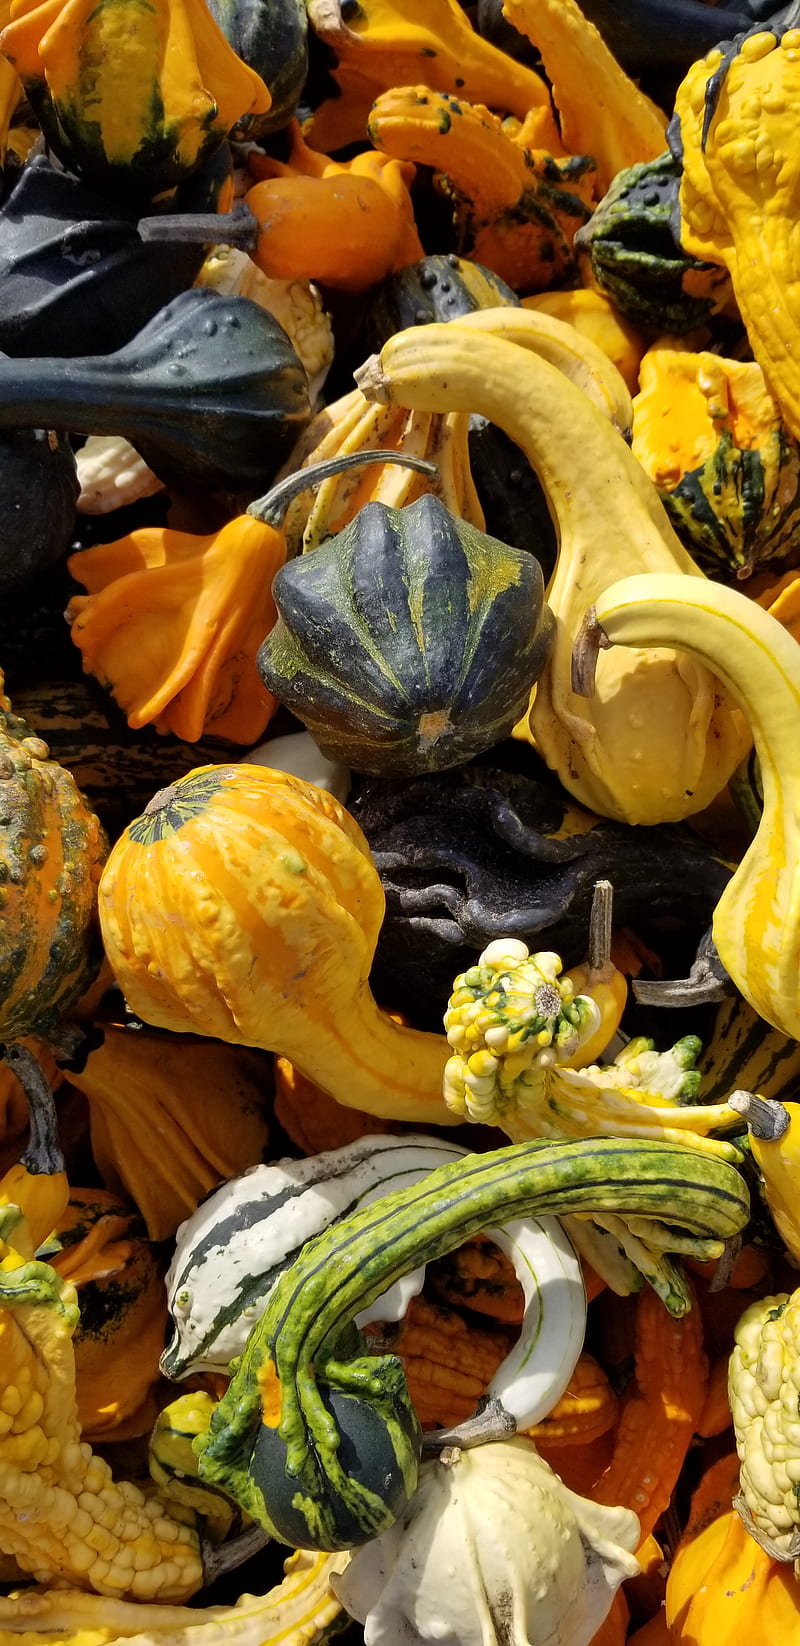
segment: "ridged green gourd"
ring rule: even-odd
[[[356,770],[399,777],[463,764],[510,733],[550,652],[556,626],[544,599],[544,577],[536,559],[455,518],[437,498],[427,493],[404,510],[377,503],[368,503],[340,533],[316,550],[281,567],[272,586],[279,619],[259,650],[257,665],[263,682],[311,731],[324,754]]]
[[[416,1485],[423,1438],[398,1357],[368,1355],[354,1319],[418,1263],[438,1258],[489,1226],[516,1218],[604,1211],[663,1220],[670,1225],[726,1239],[743,1229],[749,1214],[747,1187],[736,1167],[680,1145],[594,1138],[566,1143],[530,1142],[464,1158],[430,1172],[418,1184],[385,1196],[341,1220],[305,1246],[297,1260],[280,1275],[206,1432],[195,1441],[201,1480],[222,1485],[260,1526],[286,1543],[331,1550],[356,1546],[386,1531],[402,1513]],[[494,1415],[515,1423],[499,1396]]]

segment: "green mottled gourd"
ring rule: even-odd
[[[439,1257],[491,1224],[521,1217],[605,1210],[665,1219],[690,1231],[727,1238],[745,1225],[748,1215],[747,1185],[733,1165],[702,1158],[683,1146],[596,1138],[568,1143],[515,1145],[438,1168],[412,1187],[385,1196],[340,1221],[305,1246],[297,1260],[281,1274],[205,1434],[195,1441],[201,1481],[222,1482],[257,1523],[284,1541],[328,1549],[352,1547],[379,1535],[402,1515],[416,1484],[423,1439],[398,1358],[369,1355],[353,1322],[394,1282],[421,1262]],[[515,1418],[504,1406],[504,1387],[496,1387],[486,1414],[449,1433],[463,1445],[471,1433],[487,1439],[514,1432]]]

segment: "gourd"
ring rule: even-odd
[[[207,537],[167,528],[143,528],[117,541],[84,550],[68,559],[68,571],[90,592],[71,598],[66,615],[85,667],[110,690],[135,730],[149,722],[190,742],[209,732],[249,747],[261,737],[278,704],[262,686],[256,670],[256,652],[277,617],[271,585],[285,558],[286,546],[280,527],[284,507],[294,494],[324,480],[332,468],[324,464],[294,475]],[[333,472],[373,458],[366,454],[334,461]]]
[[[376,1325],[367,1327],[367,1344],[376,1354],[390,1352],[401,1359],[410,1396],[423,1428],[450,1427],[466,1420],[479,1404],[511,1345],[513,1333],[494,1324],[469,1322],[454,1310],[428,1298],[423,1293],[411,1299],[402,1321],[394,1326]]]
[[[743,1089],[735,1094],[735,1106],[747,1121],[751,1152],[761,1175],[764,1196],[771,1216],[780,1237],[794,1262],[800,1261],[800,1223],[795,1193],[800,1152],[800,1105],[790,1100],[781,1101],[765,1099],[762,1095]],[[782,1095],[788,1090],[784,1085]]]
[[[0,551],[0,594],[5,595],[10,591],[25,585],[60,559],[66,549],[72,531],[78,489],[75,460],[68,439],[44,429],[8,431],[0,437],[0,525],[2,529],[2,547]]]
[[[244,1594],[233,1604],[210,1605],[202,1609],[144,1601],[113,1600],[62,1588],[43,1591],[26,1590],[0,1597],[0,1625],[10,1632],[11,1640],[21,1630],[27,1638],[25,1646],[50,1646],[60,1635],[78,1645],[98,1637],[105,1646],[122,1646],[132,1635],[143,1646],[244,1646],[309,1646],[325,1637],[342,1610],[330,1587],[331,1576],[345,1566],[348,1556],[296,1550],[284,1562],[285,1577],[264,1594]]]
[[[326,755],[358,770],[399,777],[462,763],[509,734],[550,651],[554,627],[543,597],[543,579],[537,560],[457,520],[429,493],[402,511],[369,502],[343,531],[309,555],[286,563],[271,586],[279,618],[258,651],[257,666],[263,683],[303,721]]]
[[[28,160],[0,207],[0,349],[13,356],[103,354],[123,347],[156,313],[192,284],[205,255],[202,245],[144,242],[137,231],[135,214],[126,213],[116,194],[109,196],[52,165],[42,154]],[[174,204],[187,212],[217,209],[230,186],[231,158],[226,145],[180,187]]]
[[[201,0],[159,0],[147,5],[132,0],[122,28],[116,8],[102,3],[87,15],[71,10],[43,17],[34,0],[19,0],[0,37],[0,47],[17,72],[50,146],[65,168],[113,195],[148,200],[171,188],[196,169],[223,141],[242,115],[267,112],[271,97],[259,76],[238,57]]]
[[[700,1090],[704,1102],[715,1103],[723,1100],[733,1090],[757,1093],[765,1099],[780,1100],[794,1089],[800,1076],[800,1046],[794,1038],[782,1034],[770,1026],[737,992],[719,1004],[709,1037],[697,1063],[703,1079]]]
[[[599,814],[647,824],[676,820],[703,809],[726,783],[748,746],[749,736],[738,711],[706,667],[663,647],[654,658],[640,652],[620,662],[604,657],[598,670],[596,695],[590,706],[571,688],[571,649],[587,606],[612,576],[630,568],[679,573],[698,587],[702,575],[671,530],[654,488],[623,441],[574,385],[531,352],[521,352],[499,337],[481,334],[484,312],[440,326],[421,327],[398,334],[357,376],[366,398],[436,410],[467,410],[489,416],[517,441],[540,476],[560,538],[559,559],[547,595],[558,625],[551,658],[537,681],[528,720],[519,733],[530,738],[571,794]],[[575,485],[574,456],[577,446],[582,452],[584,483]]]
[[[598,645],[679,644],[714,672],[740,704],[750,723],[761,770],[764,802],[760,827],[716,906],[711,932],[720,957],[740,993],[767,1022],[789,1038],[800,1039],[800,990],[798,986],[798,881],[800,853],[792,796],[794,750],[792,729],[800,704],[800,647],[776,619],[742,594],[716,583],[653,574],[623,579],[605,590],[597,600],[576,659],[576,680],[583,690],[590,690],[593,660]]]
[[[378,1007],[366,983],[385,901],[360,828],[330,794],[287,774],[243,764],[201,768],[159,792],[115,844],[101,891],[101,921],[108,957],[130,1006],[148,1022],[182,1032],[202,1030],[226,1041],[278,1051],[342,1103],[374,1113],[430,1123],[451,1123],[440,1094],[446,1047],[442,1036],[402,1028]],[[218,910],[213,929],[195,917],[201,907]],[[185,912],[177,922],[163,919],[166,911],[179,905]],[[287,996],[286,975],[296,980]]]
[[[166,1282],[174,1334],[160,1362],[167,1375],[177,1379],[199,1371],[228,1371],[247,1347],[249,1333],[261,1315],[280,1276],[297,1261],[306,1242],[390,1192],[413,1186],[438,1166],[463,1160],[467,1151],[415,1133],[405,1138],[372,1137],[302,1162],[286,1161],[257,1169],[217,1191],[181,1229]],[[579,1352],[586,1326],[586,1304],[580,1265],[557,1220],[545,1217],[491,1230],[491,1238],[512,1263],[523,1292],[524,1309],[516,1346],[507,1342],[486,1380],[492,1396],[502,1393],[504,1405],[523,1424],[525,1414],[546,1412],[561,1392]],[[424,1263],[399,1277],[359,1315],[358,1325],[402,1319],[425,1279]]]
[[[795,542],[800,505],[800,448],[785,430],[779,410],[757,364],[726,359],[706,351],[695,351],[655,344],[642,359],[640,371],[640,391],[634,402],[632,450],[655,484],[674,529],[704,571],[723,581],[748,578],[752,573],[788,565],[796,558]]]
[[[569,154],[592,154],[596,162],[599,188],[604,191],[622,168],[657,157],[664,148],[665,117],[621,68],[598,31],[575,0],[504,0],[503,15],[539,48],[557,111],[562,141]]]
[[[0,1178],[0,1230],[16,1229],[15,1238],[27,1257],[32,1257],[36,1249],[51,1236],[57,1224],[64,1216],[69,1194],[64,1158],[59,1142],[57,1116],[51,1087],[41,1067],[28,1046],[16,1044],[4,1049],[5,1062],[22,1086],[28,1111],[29,1134],[24,1150]]]
[[[285,330],[308,376],[310,402],[316,404],[333,361],[334,345],[332,322],[319,289],[309,280],[270,280],[245,252],[228,244],[215,244],[209,251],[194,283],[228,295],[243,296],[256,303],[272,315]]]
[[[105,1185],[115,1194],[127,1196],[139,1210],[151,1241],[171,1239],[180,1223],[193,1212],[199,1200],[226,1179],[257,1163],[263,1156],[269,1133],[267,1103],[270,1085],[269,1062],[257,1051],[191,1035],[178,1038],[145,1027],[106,1023],[89,1034],[86,1045],[78,1050],[67,1073],[70,1083],[88,1099],[92,1155]],[[160,1139],[158,1150],[153,1148],[153,1137]]]
[[[562,150],[545,83],[539,75],[489,44],[473,31],[457,0],[364,0],[355,16],[347,16],[342,0],[309,0],[307,11],[315,35],[336,54],[333,75],[339,95],[322,100],[310,121],[310,134],[315,148],[335,151],[353,141],[361,142],[374,98],[392,86],[423,82],[438,91],[463,95],[464,99],[519,116],[522,121],[534,110],[540,144],[558,155]]]
[[[397,1626],[427,1644],[446,1637],[449,1627],[464,1646],[482,1646],[494,1619],[502,1617],[507,1640],[515,1646],[546,1646],[558,1640],[584,1646],[595,1640],[609,1646],[607,1635],[597,1632],[623,1579],[633,1576],[639,1565],[633,1554],[637,1536],[636,1516],[621,1508],[602,1508],[569,1491],[529,1443],[519,1437],[464,1452],[452,1447],[422,1469],[418,1489],[401,1524],[355,1554],[335,1586],[346,1607],[365,1627],[366,1638],[377,1638],[389,1628]],[[449,1574],[445,1595],[441,1573]]]
[[[188,490],[254,493],[271,476],[310,417],[305,373],[282,328],[264,310],[242,298],[226,298],[200,288],[184,292],[156,315],[128,344],[110,354],[71,358],[0,359],[0,428],[50,427],[96,433],[123,433],[164,482]]]
[[[561,1446],[590,1445],[616,1425],[619,1414],[619,1401],[601,1365],[590,1353],[582,1352],[577,1361],[571,1377],[563,1393],[549,1413],[526,1432],[537,1445],[557,1451]]]
[[[730,1501],[738,1486],[738,1460],[734,1453],[720,1459],[705,1471],[693,1496],[689,1520],[673,1557],[666,1589],[666,1617],[673,1646],[738,1646],[743,1639],[750,1639],[754,1646],[766,1646],[776,1640],[795,1646],[798,1638],[797,1583],[791,1569],[768,1556],[749,1535]]]
[[[369,149],[342,163],[307,146],[296,119],[290,123],[290,149],[286,163],[258,153],[251,161],[252,172],[259,178],[245,194],[244,204],[257,220],[252,256],[263,273],[274,279],[310,278],[335,291],[356,295],[423,254],[409,191],[416,169]]]
[[[537,313],[547,315],[571,325],[602,349],[619,372],[632,396],[636,395],[639,385],[639,367],[646,346],[644,338],[626,319],[611,300],[601,292],[592,288],[583,287],[572,290],[550,291],[525,297],[522,301],[522,306]]]
[[[530,752],[524,772],[512,769],[513,742],[502,765],[500,749],[473,766],[415,778],[401,786],[374,778],[361,779],[348,803],[368,841],[386,896],[386,909],[372,973],[384,996],[405,1009],[419,1026],[439,1026],[441,1006],[451,992],[453,976],[473,964],[475,954],[500,935],[516,936],[533,949],[558,950],[570,966],[585,954],[594,884],[601,878],[613,882],[615,925],[645,932],[682,929],[690,939],[707,925],[732,870],[707,846],[677,825],[637,829],[600,817],[574,803]],[[760,1090],[758,1080],[740,1080],[735,1072],[727,1085],[720,1071],[712,1101],[720,1103],[737,1084]]]
[[[381,347],[396,332],[416,324],[448,320],[480,308],[492,308],[504,303],[515,308],[520,303],[516,293],[491,270],[469,258],[450,253],[429,255],[387,277],[370,293],[359,329],[358,338],[362,358]]]
[[[262,0],[210,0],[209,10],[236,55],[255,71],[268,88],[270,96],[269,109],[255,113],[245,113],[237,122],[237,134],[253,140],[282,128],[293,115],[303,89],[308,69],[307,22],[304,0],[280,0],[279,6],[267,4]]]
[[[275,1120],[294,1146],[304,1155],[309,1156],[356,1141],[366,1136],[378,1134],[401,1133],[406,1129],[403,1122],[381,1119],[366,1112],[342,1106],[319,1086],[301,1074],[286,1057],[276,1057],[274,1065],[275,1096],[273,1106]]]
[[[437,1168],[412,1187],[389,1195],[336,1223],[310,1243],[276,1282],[229,1385],[212,1416],[208,1433],[197,1440],[201,1479],[222,1482],[256,1522],[286,1541],[297,1528],[312,1546],[355,1546],[385,1531],[403,1513],[416,1484],[421,1444],[419,1426],[396,1357],[364,1357],[362,1342],[350,1323],[416,1263],[441,1255],[491,1222],[577,1210],[662,1217],[707,1235],[738,1227],[747,1215],[746,1190],[737,1170],[721,1160],[698,1161],[692,1151],[673,1145],[594,1138],[584,1142],[515,1145]],[[494,1433],[509,1432],[516,1418],[511,1383],[497,1379],[481,1426],[485,1434],[494,1407]],[[535,1420],[529,1405],[524,1421]]]
[[[55,1232],[59,1247],[51,1258],[52,1268],[77,1289],[80,1316],[74,1336],[77,1411],[84,1441],[120,1440],[149,1432],[157,1414],[155,1390],[167,1316],[162,1263],[136,1211],[114,1194],[99,1188],[83,1190],[72,1188],[66,1211],[58,1220]]]
[[[0,789],[5,823],[2,856],[3,953],[0,968],[0,1039],[9,1043],[31,1033],[47,1036],[77,1001],[97,973],[101,957],[96,924],[96,887],[107,848],[102,828],[68,772],[50,757],[48,746],[13,711],[0,674]]]
[[[677,92],[669,140],[683,168],[680,196],[680,236],[682,245],[690,253],[726,268],[752,351],[779,406],[789,435],[800,438],[800,375],[792,353],[797,324],[798,263],[789,228],[796,216],[800,187],[800,165],[788,138],[791,113],[800,89],[796,23],[791,7],[782,22],[768,23],[722,44],[692,66]]]
[[[576,268],[572,248],[575,232],[591,215],[595,167],[590,154],[569,155],[562,161],[509,135],[498,115],[463,98],[418,84],[396,87],[378,96],[369,114],[367,133],[375,148],[397,160],[425,165],[433,170],[433,184],[453,210],[457,249],[489,268],[516,291],[538,291],[575,276]]]
[[[625,167],[614,177],[587,225],[577,232],[575,244],[593,284],[601,290],[630,322],[652,334],[682,336],[735,309],[728,272],[681,246],[673,230],[681,182],[681,165],[667,149],[652,160]]]

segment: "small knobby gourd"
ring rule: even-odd
[[[525,119],[533,114],[540,145],[559,155],[563,152],[547,89],[541,77],[489,43],[474,31],[457,0],[363,0],[355,14],[346,17],[342,0],[308,0],[308,16],[314,32],[335,55],[333,77],[339,89],[337,96],[321,100],[308,125],[315,148],[334,152],[352,142],[362,143],[372,103],[389,88],[422,82],[439,92],[459,94],[466,99]]]
[[[718,954],[741,994],[769,1024],[794,1040],[800,1039],[800,986],[798,968],[800,944],[800,847],[794,801],[794,727],[800,708],[800,646],[775,618],[741,593],[715,582],[646,574],[616,582],[597,598],[576,653],[576,682],[588,692],[598,646],[680,645],[707,668],[712,669],[741,707],[750,724],[761,771],[764,808],[756,834],[716,906],[711,930]]]
[[[421,1443],[419,1424],[396,1356],[365,1357],[362,1336],[352,1327],[388,1288],[420,1263],[438,1257],[489,1224],[554,1212],[614,1210],[622,1215],[662,1216],[708,1234],[741,1227],[748,1214],[746,1185],[736,1169],[718,1160],[697,1164],[693,1151],[674,1145],[594,1138],[585,1142],[520,1144],[439,1167],[411,1187],[385,1195],[321,1233],[278,1278],[206,1433],[196,1441],[201,1479],[222,1484],[256,1522],[278,1537],[317,1547],[352,1547],[377,1536],[402,1514],[416,1485]],[[492,1385],[486,1417],[474,1419],[485,1438],[536,1421],[566,1384],[581,1345],[548,1371],[547,1333],[538,1335],[543,1363],[526,1349],[524,1374],[512,1355]]]
[[[262,684],[255,666],[257,649],[277,618],[271,583],[287,556],[280,524],[285,506],[296,494],[360,462],[378,461],[376,453],[341,457],[289,477],[213,533],[203,537],[165,527],[139,528],[123,538],[73,554],[67,562],[70,573],[89,593],[72,597],[66,612],[73,640],[80,650],[84,668],[109,688],[134,730],[148,724],[191,742],[212,734],[249,747],[262,736],[277,707],[277,700]]]
[[[672,531],[655,489],[622,439],[574,384],[545,361],[487,331],[486,310],[441,326],[420,327],[397,335],[357,376],[367,398],[437,411],[464,410],[488,416],[517,441],[540,477],[560,536],[559,558],[547,595],[558,626],[551,656],[535,687],[528,726],[520,726],[520,735],[529,736],[569,791],[599,814],[639,823],[674,821],[703,809],[723,787],[749,746],[749,734],[738,710],[708,669],[675,649],[600,659],[595,697],[589,703],[572,689],[571,651],[587,605],[616,574],[643,568],[680,573],[694,581],[703,577]],[[495,311],[518,327],[523,311]],[[581,483],[576,482],[575,451],[581,449]],[[573,338],[573,350],[582,347],[574,328],[564,328]],[[534,325],[547,317],[526,314]]]
[[[594,162],[590,154],[557,160],[545,150],[532,150],[510,135],[497,115],[458,96],[435,91],[423,84],[393,88],[376,99],[369,116],[368,134],[376,149],[396,159],[425,165],[434,171],[434,184],[453,205],[458,248],[494,272],[516,291],[537,291],[576,275],[572,246],[576,230],[590,218],[594,189]]]
[[[99,187],[146,201],[171,188],[200,165],[243,115],[267,113],[271,97],[261,78],[236,55],[202,0],[155,0],[155,5],[132,0],[122,28],[117,8],[103,2],[88,13],[71,0],[43,13],[33,0],[18,0],[2,34],[2,52],[19,76],[50,146],[65,167]]]
[[[791,140],[792,112],[800,92],[800,35],[790,9],[788,21],[753,30],[719,46],[692,66],[677,92],[669,140],[684,169],[680,193],[680,236],[686,251],[727,268],[752,351],[778,403],[790,435],[800,439],[800,375],[794,351],[798,314],[798,256],[791,232],[800,199],[800,158]]]
[[[729,1366],[728,1392],[739,1460],[741,1494],[734,1503],[748,1532],[770,1556],[785,1563],[800,1560],[800,1507],[796,1490],[798,1459],[797,1427],[800,1326],[800,1289],[758,1299],[745,1310],[736,1326]]]
[[[544,579],[534,556],[504,544],[451,515],[437,497],[427,493],[401,511],[368,502],[336,537],[282,567],[271,586],[279,617],[258,652],[258,669],[263,683],[305,723],[324,754],[354,769],[396,778],[462,764],[510,733],[548,656],[555,626],[544,598]]]
[[[106,840],[100,824],[68,771],[51,758],[49,748],[13,710],[0,673],[0,787],[4,824],[0,856],[3,951],[0,961],[0,1040],[10,1042],[32,1033],[47,1035],[78,1000],[97,973],[101,957],[96,924],[97,883],[106,851]]]
[[[252,257],[264,274],[273,279],[311,279],[344,294],[359,295],[391,273],[425,255],[417,232],[410,190],[416,167],[370,149],[359,153],[351,160],[340,163],[306,146],[296,120],[289,125],[291,145],[286,163],[257,152],[249,162],[258,181],[245,193],[244,202],[258,222]]]
[[[704,571],[723,580],[747,578],[754,572],[791,563],[796,557],[795,541],[800,513],[800,448],[785,430],[777,404],[767,388],[759,364],[735,361],[707,352],[659,344],[649,349],[640,366],[640,391],[634,401],[632,450],[654,482],[675,530]]]

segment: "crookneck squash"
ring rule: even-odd
[[[260,77],[237,56],[202,0],[133,0],[123,20],[116,6],[103,0],[89,12],[75,0],[62,0],[43,9],[33,0],[16,0],[0,41],[3,53],[18,73],[51,149],[67,169],[110,193],[149,201],[194,171],[243,115],[267,112],[271,98]]]
[[[369,502],[343,531],[310,554],[289,562],[278,572],[271,587],[279,618],[258,652],[258,670],[267,689],[291,708],[313,734],[323,753],[355,769],[399,778],[462,763],[507,736],[516,722],[547,659],[553,639],[553,622],[544,600],[542,571],[532,555],[505,545],[455,518],[434,496],[425,495],[402,511]]]
[[[677,93],[669,141],[683,168],[679,217],[681,243],[689,253],[719,265],[728,272],[753,354],[780,409],[790,435],[800,439],[800,372],[794,346],[798,319],[797,293],[800,264],[791,228],[796,220],[800,198],[800,157],[791,139],[792,113],[800,93],[800,66],[796,9],[791,6],[784,18],[719,45],[689,70]]]
[[[483,311],[445,325],[424,327],[398,334],[358,373],[359,385],[370,399],[437,411],[467,410],[489,416],[517,441],[539,474],[560,534],[560,553],[547,598],[557,622],[554,648],[533,692],[529,718],[518,731],[532,740],[570,793],[597,812],[633,823],[671,822],[703,809],[726,784],[750,743],[740,712],[708,669],[674,650],[628,655],[624,664],[604,654],[598,669],[596,695],[589,704],[572,689],[571,648],[590,602],[613,576],[643,568],[683,574],[689,586],[703,577],[671,529],[654,486],[617,432],[578,389],[544,360],[487,330],[486,315],[512,316],[515,326],[527,311]],[[575,484],[575,449],[581,449],[582,484]]]
[[[417,1482],[422,1433],[396,1356],[365,1357],[363,1339],[353,1325],[388,1287],[420,1262],[439,1256],[490,1223],[573,1210],[675,1218],[706,1233],[739,1226],[747,1215],[744,1182],[734,1168],[719,1160],[698,1165],[693,1152],[680,1146],[594,1139],[586,1143],[515,1145],[439,1167],[414,1186],[390,1194],[341,1220],[309,1244],[277,1281],[225,1394],[212,1415],[209,1432],[197,1441],[201,1479],[222,1482],[259,1524],[285,1541],[297,1532],[305,1544],[322,1547],[354,1546],[380,1534],[402,1515]],[[513,1433],[516,1421],[512,1379],[494,1383],[487,1409],[473,1421],[486,1440]],[[559,1368],[566,1384],[575,1359]]]
[[[654,483],[676,532],[704,571],[720,580],[745,579],[755,572],[797,564],[796,542],[800,512],[800,448],[784,427],[779,410],[756,363],[728,360],[717,354],[655,344],[643,358],[640,369],[640,391],[634,402],[633,450]]]
[[[308,16],[315,34],[335,55],[336,95],[320,102],[308,124],[314,147],[333,152],[352,142],[362,142],[374,99],[391,87],[423,83],[438,91],[463,96],[470,101],[524,119],[532,110],[542,145],[558,155],[563,152],[544,79],[476,35],[457,0],[363,0],[354,14],[344,0],[308,0]]]
[[[0,1039],[8,1043],[30,1033],[48,1035],[84,992],[99,967],[101,955],[95,918],[97,884],[107,847],[103,830],[68,772],[50,757],[48,746],[13,711],[9,697],[2,695],[2,676],[0,672],[0,786],[5,824],[0,858],[3,952],[0,964]]]

